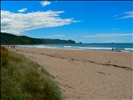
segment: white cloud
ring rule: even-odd
[[[131,40],[122,40],[116,39],[118,40],[108,40],[100,41],[100,43],[113,43],[111,42],[116,43],[132,43],[133,41]]]
[[[17,11],[21,13],[22,13],[26,11],[27,9],[28,8],[24,8]]]
[[[51,4],[51,2],[47,1],[42,1],[40,2],[43,7]]]
[[[113,31],[118,30],[120,29],[118,28],[112,28]]]
[[[118,19],[122,19],[129,18],[133,18],[133,11],[128,11],[130,12],[125,12],[122,14],[123,16],[119,18],[115,18]]]
[[[1,31],[4,32],[8,32],[14,34],[19,34],[24,31],[35,29],[41,28],[54,27],[67,25],[72,23],[79,22],[77,21],[76,21],[71,18],[69,18],[63,19],[59,17],[61,13],[64,13],[64,11],[54,11],[38,12],[40,11],[36,12],[33,12],[25,14],[21,13],[15,13],[8,11],[3,11],[2,9],[1,14]]]
[[[67,35],[62,34],[56,34],[58,35],[54,35],[44,36],[44,38],[52,38],[63,37]]]
[[[96,35],[92,35],[84,36],[84,38],[98,38],[111,37],[122,37],[129,36],[133,36],[133,34],[94,34]]]

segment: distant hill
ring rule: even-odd
[[[1,44],[43,44],[44,42],[40,39],[33,38],[25,36],[18,36],[7,33],[2,33],[1,31]]]
[[[66,40],[54,39],[42,39],[44,42],[44,44],[75,44],[75,41],[73,40]]]
[[[45,39],[33,38],[25,36],[17,36],[12,34],[1,32],[1,43],[2,45],[6,45],[15,44],[13,45],[22,44],[73,44],[76,42],[72,40],[67,40],[53,39]]]

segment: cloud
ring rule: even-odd
[[[100,43],[113,43],[111,42],[116,43],[132,43],[132,40],[122,40],[116,39],[118,40],[108,40],[100,41]]]
[[[118,19],[122,19],[129,18],[133,18],[133,11],[128,11],[130,12],[125,12],[122,14],[123,16],[119,18],[115,18]]]
[[[118,28],[112,28],[113,31],[118,30],[120,29]]]
[[[94,34],[96,35],[92,35],[84,36],[84,38],[99,38],[112,37],[122,37],[129,36],[133,36],[133,34]]]
[[[74,19],[70,18],[63,19],[59,17],[61,13],[64,13],[64,11],[51,11],[51,10],[43,12],[33,12],[24,14],[22,13],[15,13],[8,11],[6,11],[2,10],[1,13],[1,31],[4,32],[8,32],[14,34],[19,34],[25,31],[35,29],[41,28],[54,27],[62,26],[71,24],[72,23],[79,22],[75,20]]]
[[[22,13],[26,11],[27,9],[28,8],[24,8],[17,11],[21,13]]]
[[[42,1],[40,2],[43,7],[51,4],[51,2],[47,1]]]
[[[58,34],[56,35],[44,36],[44,38],[52,38],[63,37],[67,35],[62,34]]]

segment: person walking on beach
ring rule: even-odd
[[[112,52],[114,50],[112,47]]]
[[[13,46],[15,45],[11,46],[11,48],[15,49],[15,46]]]

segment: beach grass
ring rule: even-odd
[[[6,48],[1,46],[1,84],[1,100],[62,100],[61,90],[60,89],[57,83],[53,80],[51,76],[47,71],[43,69],[36,63],[28,59],[22,55],[12,51],[10,51]]]

